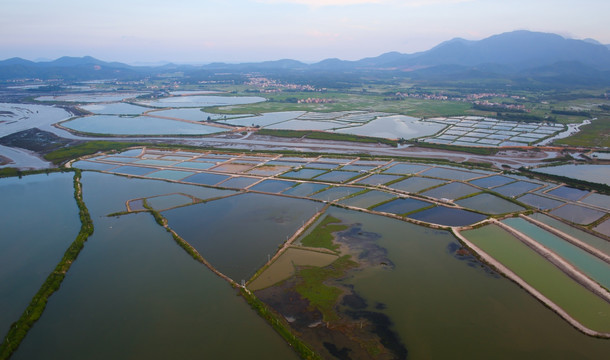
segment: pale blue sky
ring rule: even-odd
[[[456,37],[477,40],[499,33],[522,29],[555,33],[576,39],[591,38],[610,45],[610,1],[604,0],[328,0],[107,0],[100,1],[80,0],[0,0],[0,59],[19,57],[30,59],[90,55],[107,61],[140,62],[172,61],[176,62],[205,63],[217,61],[234,62],[271,60],[290,58],[309,62],[334,57],[351,60],[377,55],[390,51],[409,53],[426,50],[443,41]]]

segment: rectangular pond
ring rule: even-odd
[[[434,205],[428,202],[416,199],[410,198],[400,198],[383,204],[376,207],[371,210],[377,211],[391,213],[399,215],[405,214],[428,207]]]
[[[381,191],[376,190],[372,190],[366,192],[362,194],[347,198],[338,202],[340,204],[351,206],[358,207],[365,209],[377,204],[388,201],[392,199],[396,198],[396,195],[389,193]]]
[[[389,182],[397,180],[403,177],[399,175],[379,174],[374,174],[361,180],[356,181],[358,184],[362,184],[375,186],[385,184]]]
[[[509,184],[494,188],[493,191],[505,196],[510,197],[516,197],[525,193],[533,190],[542,186],[542,185],[535,183],[524,181],[517,181]]]
[[[317,181],[333,182],[342,183],[354,178],[360,176],[361,174],[357,172],[347,171],[342,171],[336,170],[338,171],[332,171],[318,176],[314,179]]]
[[[453,200],[459,198],[479,192],[480,190],[472,186],[459,182],[454,182],[420,193],[426,196],[438,199],[449,199]]]
[[[481,194],[456,201],[456,204],[470,209],[488,214],[492,214],[494,215],[522,211],[526,209],[516,204],[496,196],[486,193]]]
[[[599,219],[607,213],[601,211],[589,208],[574,204],[566,204],[551,211],[550,214],[554,215],[571,222],[583,225],[587,225]]]
[[[384,173],[395,174],[405,175],[418,173],[428,169],[432,166],[427,165],[413,164],[398,163],[398,164],[393,165],[384,171]]]
[[[530,206],[534,207],[539,210],[547,210],[555,208],[566,203],[558,200],[552,199],[539,195],[531,193],[528,193],[516,199],[519,201]]]
[[[363,188],[352,187],[342,186],[335,186],[323,191],[317,193],[311,196],[311,198],[325,201],[333,201],[354,194],[363,190]]]
[[[287,195],[303,197],[306,197],[312,194],[321,190],[330,187],[326,184],[310,183],[302,183],[294,187],[288,189],[283,192],[283,194]]]
[[[450,208],[442,206],[437,206],[433,208],[424,210],[409,215],[406,217],[421,221],[446,226],[462,226],[471,225],[486,219],[486,216],[484,215],[461,209]]]
[[[249,188],[249,190],[264,192],[274,193],[278,193],[289,188],[294,186],[297,183],[290,181],[271,179],[267,179]]]
[[[592,293],[573,280],[559,269],[507,232],[495,225],[489,225],[477,229],[461,232],[465,237],[512,271],[517,275],[567,312],[581,323],[591,329],[606,332],[610,331],[610,324],[607,320],[607,316],[610,312],[610,304]]]
[[[112,115],[92,115],[94,116],[82,117],[67,121],[61,124],[67,128],[84,133],[115,135],[203,135],[227,131],[223,128],[159,118],[155,118],[146,116],[130,117],[124,117]]]
[[[404,180],[389,185],[390,188],[408,192],[412,193],[416,193],[429,188],[440,185],[445,183],[446,181],[442,180],[426,178],[418,177],[411,177]]]

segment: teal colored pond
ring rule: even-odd
[[[589,277],[607,289],[610,289],[610,265],[597,257],[568,242],[521,218],[510,218],[501,221],[505,224],[528,236],[560,256],[564,259],[584,272]]]
[[[610,242],[600,238],[582,230],[578,229],[563,222],[541,213],[535,213],[529,216],[530,217],[544,223],[567,234],[575,237],[581,241],[584,242],[610,256]]]
[[[503,214],[525,210],[523,207],[501,198],[487,193],[484,193],[456,201],[456,204],[470,209],[489,214]]]
[[[234,177],[227,180],[222,183],[222,187],[237,189],[243,189],[261,180],[259,178],[239,177]]]
[[[154,172],[147,175],[145,176],[152,178],[162,179],[169,180],[180,180],[188,176],[193,175],[193,172],[182,171],[176,170],[160,170],[155,172]]]
[[[142,101],[139,103],[146,105],[156,107],[172,107],[176,108],[187,107],[199,107],[197,108],[206,107],[217,106],[236,105],[257,103],[266,101],[266,99],[261,97],[231,96],[209,96],[206,95],[202,96],[176,96],[158,99],[150,101]]]
[[[158,169],[154,168],[145,167],[131,166],[121,166],[119,167],[111,170],[111,172],[119,174],[132,175],[142,176],[155,171]]]
[[[80,132],[98,134],[121,135],[203,135],[227,131],[222,128],[165,119],[144,116],[132,117],[123,117],[111,115],[93,115],[95,116],[82,117],[67,121],[61,124],[67,128]]]
[[[83,170],[93,170],[104,171],[117,167],[117,165],[113,164],[99,163],[90,161],[82,160],[81,161],[77,161],[72,164],[72,167],[77,168]]]
[[[61,259],[66,250],[76,237],[81,226],[78,214],[78,209],[74,197],[73,172],[33,175],[25,176],[20,179],[16,177],[0,178],[0,227],[1,231],[0,246],[0,335],[3,339],[11,324],[18,319],[49,274]]]
[[[451,208],[440,206],[436,206],[436,207],[411,214],[407,217],[417,220],[446,226],[464,226],[473,224],[478,222],[484,220],[487,216],[465,210]]]
[[[386,317],[387,322],[379,322],[380,329],[392,331],[408,352],[407,359],[452,359],[456,358],[483,359],[566,359],[570,358],[589,359],[604,359],[610,349],[608,340],[591,338],[579,332],[512,282],[492,272],[469,255],[458,255],[459,243],[448,232],[430,229],[401,221],[359,212],[330,207],[328,214],[340,219],[346,224],[351,224],[352,228],[343,234],[347,243],[367,244],[368,255],[377,254],[392,266],[375,266],[351,272],[341,284],[361,298],[358,310],[342,304],[347,310],[374,313],[377,320]],[[355,252],[355,257],[368,256],[363,252]]]
[[[115,218],[100,217],[101,213],[96,205],[96,198],[84,195],[94,218],[96,229],[70,270],[59,291],[52,296],[42,317],[35,325],[12,358],[17,359],[111,359],[122,358],[145,359],[192,359],[200,356],[203,348],[208,356],[215,358],[243,358],[255,356],[261,359],[277,356],[290,359],[297,358],[288,345],[266,324],[228,284],[192,258],[174,242],[170,234],[156,224],[151,215],[142,213]],[[110,188],[84,187],[85,193],[112,192]],[[234,346],[235,336],[239,336],[241,346]]]
[[[308,200],[249,193],[171,210],[163,212],[171,227],[185,240],[198,250],[200,254],[219,270],[236,281],[247,280],[277,251],[279,245],[286,241],[302,224],[315,214],[317,208],[321,208],[321,204]]]
[[[186,161],[184,162],[179,163],[172,165],[175,167],[200,170],[206,170],[216,165],[213,163],[202,162],[192,161]]]

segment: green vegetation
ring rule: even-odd
[[[67,172],[71,171],[70,169],[58,168],[45,169],[37,170],[20,170],[16,168],[12,168],[4,168],[0,169],[0,178],[7,177],[13,177],[17,176],[20,177],[28,175],[41,174],[48,174],[58,172]]]
[[[0,346],[0,360],[8,359],[11,355],[18,347],[29,330],[40,317],[46,306],[48,299],[54,292],[58,290],[67,272],[82,249],[89,236],[93,234],[94,228],[91,218],[82,198],[82,187],[80,182],[81,174],[80,170],[75,170],[74,181],[74,194],[79,210],[79,214],[81,222],[81,228],[79,233],[51,274],[47,278],[31,301],[27,308],[18,320],[12,324],[3,342]]]
[[[133,146],[146,146],[146,143],[121,142],[95,141],[91,141],[74,146],[60,149],[49,153],[44,156],[45,159],[54,163],[55,164],[60,164],[65,162],[82,156],[94,154],[98,152],[115,151],[121,151]]]
[[[601,116],[590,123],[592,124],[581,126],[579,132],[567,138],[555,140],[554,143],[562,145],[590,147],[610,147],[610,116]]]
[[[249,305],[275,329],[277,333],[281,335],[297,353],[302,359],[310,360],[321,359],[321,357],[312,350],[292,332],[287,324],[285,324],[284,320],[271,311],[267,306],[250,292],[240,287],[240,294],[245,298]]]
[[[338,299],[342,292],[339,288],[326,285],[323,283],[330,279],[337,279],[344,275],[345,271],[358,265],[352,260],[350,255],[344,255],[328,266],[321,268],[313,267],[300,269],[297,273],[297,276],[300,280],[295,289],[301,296],[309,301],[311,307],[318,309],[322,313],[323,319],[326,322],[338,320],[338,316],[334,309]]]
[[[328,214],[306,237],[301,240],[301,245],[309,247],[316,247],[329,249],[335,251],[337,250],[339,246],[333,243],[333,233],[347,229],[348,226],[339,224],[342,221]]]
[[[341,141],[384,144],[395,147],[398,145],[397,141],[383,138],[370,137],[348,134],[324,132],[320,131],[308,131],[286,130],[262,129],[257,132],[258,135],[265,135],[278,137],[297,138],[305,138],[322,140]]]

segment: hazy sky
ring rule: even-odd
[[[316,61],[333,57],[351,60],[377,55],[390,51],[409,53],[426,50],[443,41],[458,37],[475,40],[504,32],[522,29],[555,33],[576,39],[593,38],[610,45],[610,0],[301,0],[0,0],[0,59],[15,57],[32,59],[90,55],[106,61],[137,62],[152,62],[163,61],[205,63],[217,61],[234,62],[271,60],[290,58],[306,61]]]

